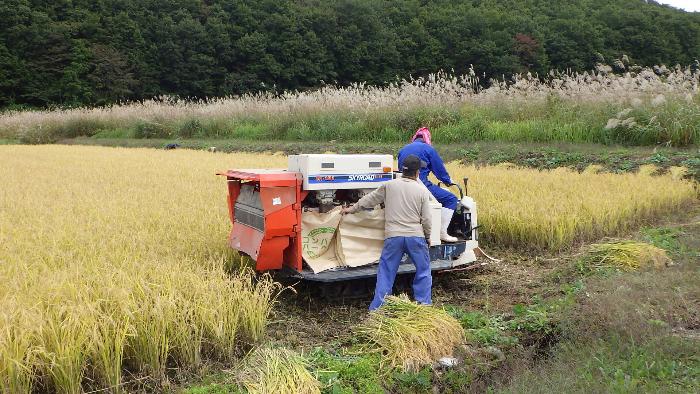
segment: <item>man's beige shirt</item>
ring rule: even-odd
[[[385,205],[385,238],[400,236],[409,237],[424,237],[429,239],[431,231],[431,216],[429,202],[431,198],[431,194],[421,182],[410,178],[399,178],[385,183],[369,194],[363,197],[351,208],[350,212],[355,212],[362,208],[372,208],[382,203]]]

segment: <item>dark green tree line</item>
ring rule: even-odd
[[[472,66],[488,78],[520,72],[545,72],[551,68],[581,70],[593,68],[598,52],[608,59],[626,54],[638,65],[690,63],[700,55],[700,14],[684,12],[642,0],[583,0],[567,2],[540,0],[262,0],[3,0],[0,4],[0,107],[23,106],[31,107],[97,105],[169,95],[191,98],[215,97],[262,90],[307,89],[326,83],[347,84],[360,81],[379,84],[412,75],[417,77],[440,69],[463,73]]]

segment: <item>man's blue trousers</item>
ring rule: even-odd
[[[399,236],[385,239],[383,248],[380,259],[378,270],[376,288],[374,298],[368,309],[374,310],[380,307],[383,303],[386,296],[391,294],[398,268],[403,255],[407,254],[415,265],[416,271],[413,283],[413,293],[415,301],[422,304],[431,304],[431,296],[432,278],[431,274],[429,252],[426,240],[422,237],[404,237]]]
[[[459,202],[458,198],[453,194],[449,191],[429,182],[426,186],[431,193],[442,206],[447,209],[456,210]]]

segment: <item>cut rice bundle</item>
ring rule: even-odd
[[[360,327],[360,332],[370,341],[370,348],[383,354],[386,361],[391,367],[400,368],[406,371],[416,371],[426,365],[431,364],[442,357],[451,355],[455,347],[464,341],[465,334],[459,322],[442,309],[412,302],[404,295],[399,297],[393,296],[387,297],[383,306],[370,314],[368,318]]]
[[[584,259],[584,263],[591,268],[613,268],[625,271],[633,271],[642,268],[663,268],[671,264],[671,260],[664,250],[647,243],[631,241],[617,241],[615,242],[594,244],[590,246],[588,256]]]
[[[268,394],[287,393],[310,394],[320,393],[320,383],[307,369],[308,361],[295,352],[284,348],[261,347],[252,352],[245,360],[242,381],[248,393],[253,394]]]

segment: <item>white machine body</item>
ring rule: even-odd
[[[301,173],[303,177],[303,190],[372,189],[376,188],[383,182],[392,180],[393,159],[392,155],[354,154],[350,155],[336,154],[303,154],[299,155],[289,155],[288,160],[288,171]]]
[[[440,233],[441,229],[442,213],[442,206],[435,198],[431,198],[430,202],[431,224],[431,232],[429,240],[431,245],[440,245],[441,243]]]
[[[317,199],[322,202],[332,202],[336,190],[355,190],[366,193],[378,187],[384,182],[401,177],[401,173],[392,173],[394,160],[392,155],[374,154],[298,154],[300,155],[289,155],[287,171],[301,173],[303,181],[302,189],[317,193]],[[430,202],[432,225],[430,240],[431,245],[441,245],[440,233],[442,217],[441,212],[443,206],[432,197]],[[467,241],[469,250],[478,246],[476,202],[470,197],[464,196],[460,202],[470,215],[471,220],[472,234],[471,240]]]
[[[460,202],[463,207],[471,214],[471,225],[473,234],[471,239],[478,240],[477,227],[478,227],[476,203],[472,197],[468,196],[464,196]]]

